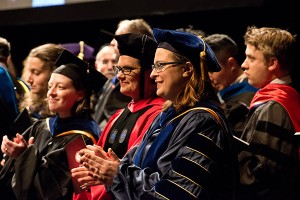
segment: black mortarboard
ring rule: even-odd
[[[141,61],[142,65],[145,69],[150,69],[152,64],[153,64],[155,53],[157,47],[157,43],[150,37],[146,35],[130,33],[126,33],[128,34],[115,35],[115,39],[117,40],[118,44],[118,50],[119,48],[120,55],[127,55],[135,58]]]
[[[190,33],[178,31],[170,30],[166,30],[155,28],[153,29],[154,37],[158,44],[158,48],[164,48],[184,56],[192,62],[196,66],[200,66],[200,57],[205,56],[208,71],[217,72],[221,70],[221,66],[218,62],[214,53],[208,44],[206,43],[200,38]]]
[[[57,73],[62,74],[70,78],[74,83],[78,84],[82,83],[83,86],[87,89],[96,93],[99,93],[103,86],[107,80],[107,78],[99,72],[92,66],[91,66],[86,62],[82,60],[67,50],[63,50],[63,51],[58,58],[55,63],[58,68],[52,73]]]

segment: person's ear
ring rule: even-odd
[[[269,71],[273,71],[279,67],[278,64],[278,60],[274,57],[273,57],[269,59],[268,65],[268,69]]]
[[[80,91],[79,92],[78,90],[77,95],[78,93],[76,101],[80,101],[83,100],[85,95],[83,94],[85,94],[83,90]]]
[[[233,71],[237,70],[237,67],[239,70],[240,67],[237,62],[235,58],[231,57],[230,56],[227,60],[227,63],[226,63],[229,67],[230,65],[230,70]]]
[[[184,70],[183,77],[190,77],[193,73],[194,69],[192,64],[190,62],[186,62],[184,67],[183,70]]]

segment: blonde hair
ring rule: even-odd
[[[291,70],[295,63],[296,57],[296,35],[292,35],[289,31],[278,28],[268,27],[257,28],[256,26],[249,26],[244,36],[245,45],[249,44],[254,46],[258,50],[262,52],[267,62],[271,57],[276,57],[280,64],[283,70]]]

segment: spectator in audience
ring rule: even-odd
[[[144,19],[140,18],[135,18],[137,19],[126,19],[122,20],[118,23],[117,28],[115,32],[115,35],[118,35],[128,33],[146,34],[149,36],[153,37],[153,33],[151,27]],[[109,43],[113,46],[117,48],[118,46],[117,41],[114,39]]]
[[[199,29],[195,29],[192,25],[190,25],[186,28],[180,28],[175,30],[178,31],[182,31],[193,34],[197,36],[202,37],[202,38],[206,36],[206,34],[203,30]]]
[[[294,66],[298,55],[295,36],[286,30],[278,28],[249,26],[244,36],[246,48],[245,52],[246,57],[242,65],[249,82],[252,86],[259,88],[252,100],[250,106],[250,111],[246,125],[240,139],[249,144],[247,145],[242,145],[238,156],[239,160],[240,170],[241,195],[240,199],[248,200],[292,200],[299,199],[300,193],[299,187],[300,175],[298,146],[294,133],[300,131],[300,115],[296,112],[300,110],[300,95],[292,86],[293,83],[291,77],[290,72]]]
[[[106,44],[102,46],[96,55],[95,66],[95,68],[109,79],[111,79],[116,76],[113,68],[118,63],[119,53],[118,49],[109,44]]]
[[[203,39],[210,45],[210,46],[214,52],[219,62],[221,67],[221,71],[217,72],[209,72],[209,76],[213,85],[216,90],[221,103],[223,104],[224,111],[234,135],[240,136],[244,128],[247,115],[249,111],[248,107],[257,89],[250,85],[244,72],[239,63],[239,52],[238,47],[234,40],[227,35],[223,34],[213,34]]]
[[[8,132],[10,130],[10,126],[12,125],[14,120],[18,114],[19,112],[18,107],[18,103],[15,90],[14,89],[14,84],[12,78],[12,77],[9,72],[7,66],[7,61],[10,54],[10,43],[4,38],[0,37],[0,80],[1,84],[0,91],[0,128],[1,136],[4,132]]]
[[[46,101],[45,101],[48,89],[48,82],[50,78],[51,73],[56,69],[55,63],[61,53],[64,49],[61,45],[50,43],[45,44],[41,45],[34,48],[30,51],[24,62],[23,76],[24,80],[28,84],[30,88],[30,92],[25,94],[19,105],[20,112],[24,109],[28,110],[30,116],[35,120],[39,119],[43,119],[50,115]]]
[[[8,63],[11,58],[11,46],[8,40],[0,36],[0,129],[1,137],[3,133],[11,133],[13,130],[13,124],[16,118],[19,114],[18,104],[20,100],[29,89],[27,85],[20,79],[11,74],[8,68]],[[9,137],[14,136],[14,132],[13,135],[9,135]]]

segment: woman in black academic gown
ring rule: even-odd
[[[4,135],[0,150],[8,157],[0,174],[0,191],[1,199],[71,199],[73,191],[72,182],[67,156],[65,148],[68,143],[77,138],[82,136],[87,144],[92,144],[98,139],[100,132],[98,125],[91,117],[90,113],[90,109],[85,107],[89,104],[90,93],[94,90],[101,88],[105,80],[100,73],[96,75],[94,74],[87,78],[85,75],[91,75],[86,72],[98,73],[96,71],[88,70],[86,63],[80,60],[65,50],[59,59],[56,63],[59,67],[53,72],[48,83],[48,88],[47,99],[50,111],[57,113],[52,117],[48,118],[44,121],[40,120],[35,123],[26,131],[22,135],[18,134],[13,140]],[[91,80],[96,77],[99,84],[90,86],[87,80]],[[58,65],[61,63],[68,63],[63,65]]]

